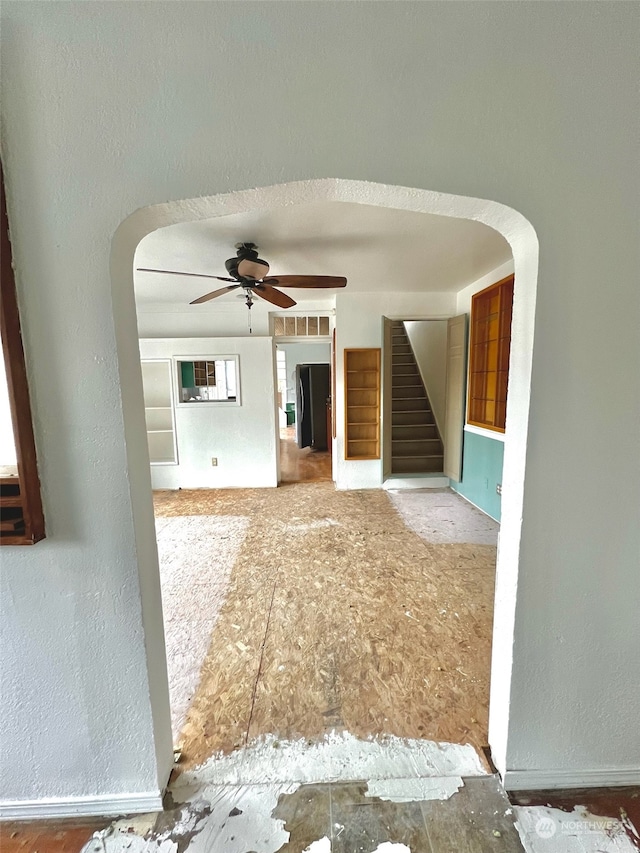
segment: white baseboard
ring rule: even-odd
[[[426,475],[393,475],[384,481],[382,487],[385,490],[408,489],[431,489],[449,488],[449,479],[441,475],[436,475],[432,476]]]
[[[636,769],[620,769],[575,771],[507,770],[503,780],[504,787],[509,791],[544,790],[587,788],[600,788],[630,786],[640,785],[640,768]]]
[[[113,795],[99,795],[91,797],[45,798],[36,800],[0,801],[0,820],[29,820],[67,818],[79,816],[114,816],[162,811],[162,795],[160,791],[146,793]]]

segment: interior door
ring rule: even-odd
[[[444,440],[444,459],[443,466],[445,475],[456,482],[460,482],[462,478],[462,464],[465,412],[467,345],[468,316],[464,314],[448,319],[447,338],[447,359]]]

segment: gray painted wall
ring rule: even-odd
[[[81,3],[2,3],[3,153],[48,535],[43,544],[2,553],[3,718],[1,800],[142,793],[158,787],[170,766],[169,721],[161,706],[166,693],[152,541],[135,533],[152,525],[142,483],[128,480],[109,266],[111,238],[122,219],[144,205],[299,179],[338,176],[494,199],[520,211],[537,230],[541,248],[528,452],[506,755],[509,768],[613,780],[638,767],[638,720],[637,589],[639,456],[633,428],[638,416],[637,339],[637,74],[638,4],[582,3]],[[116,310],[133,313],[133,300],[121,299]]]

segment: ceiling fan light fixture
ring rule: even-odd
[[[253,280],[260,280],[268,274],[269,270],[269,264],[265,261],[259,258],[251,259],[240,259],[237,265],[237,274],[242,278]]]

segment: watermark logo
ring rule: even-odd
[[[555,821],[550,817],[542,817],[537,822],[535,826],[535,831],[538,836],[543,839],[550,839],[557,833],[557,827]]]

